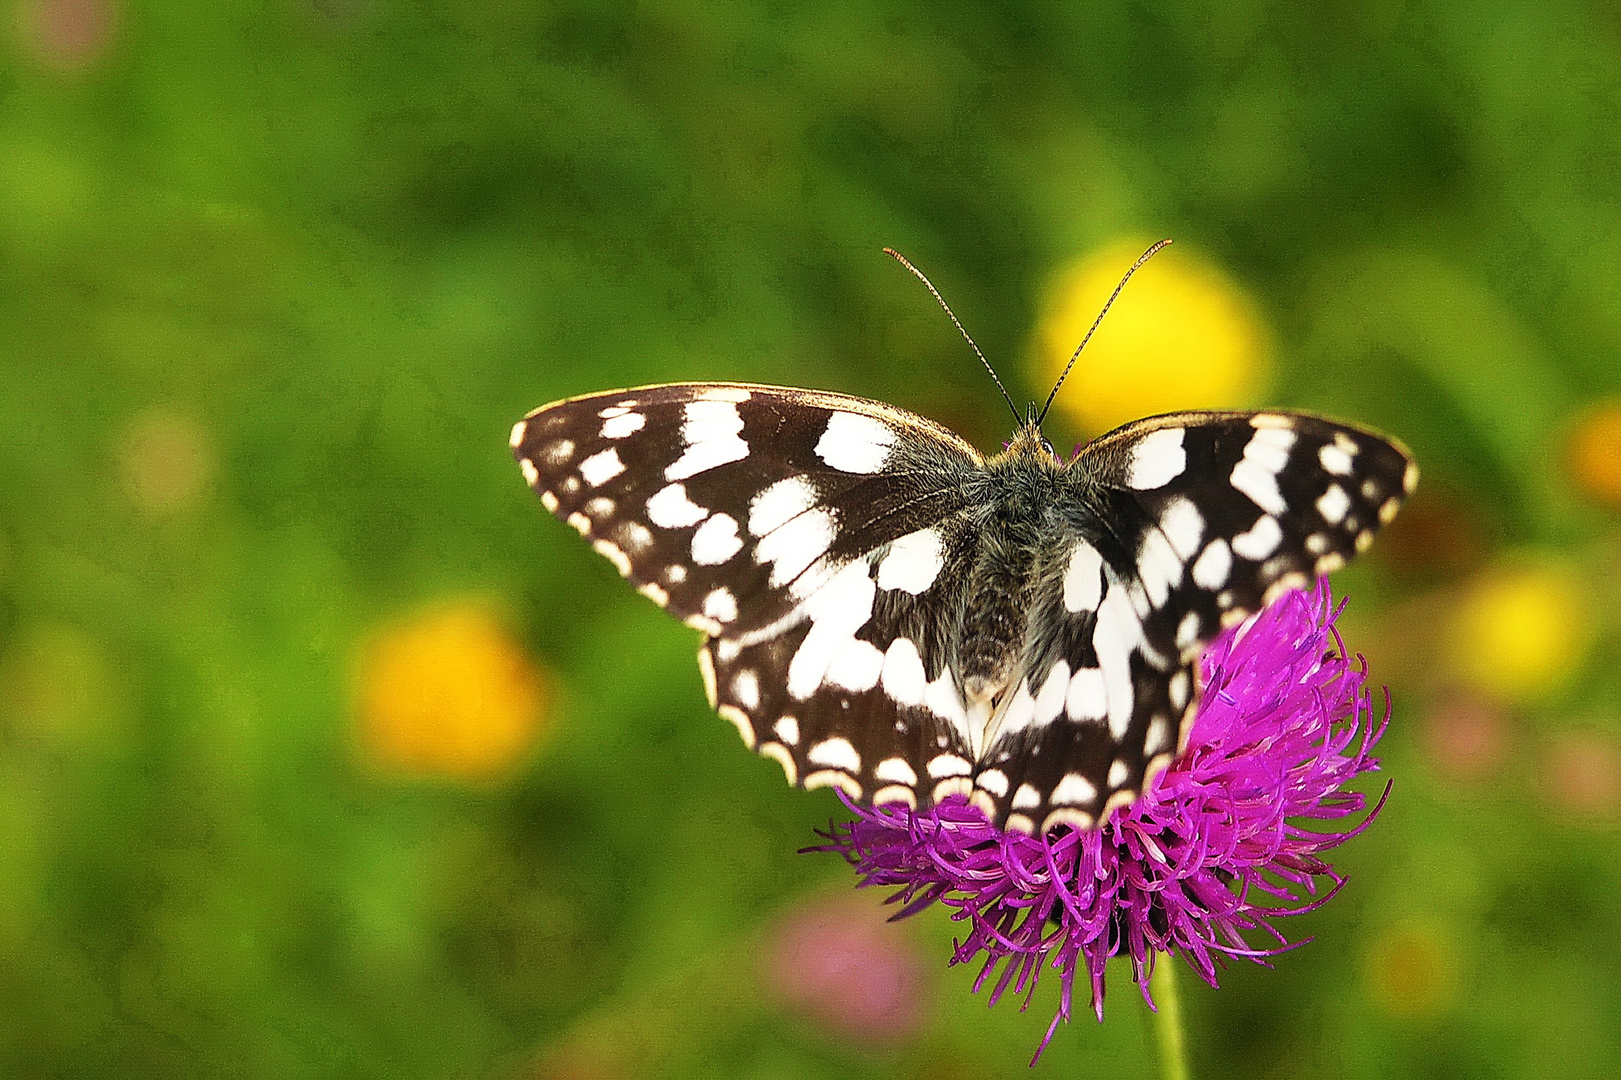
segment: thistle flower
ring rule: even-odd
[[[1137,800],[1096,829],[1060,829],[1037,837],[1001,830],[960,797],[919,813],[904,806],[851,807],[855,820],[831,825],[819,849],[843,854],[867,885],[896,887],[897,919],[942,902],[967,929],[950,962],[962,963],[985,954],[975,991],[989,984],[992,1005],[1009,989],[1030,999],[1044,966],[1059,972],[1061,1003],[1035,1055],[1038,1060],[1062,1020],[1069,1021],[1076,977],[1089,981],[1092,1008],[1102,1020],[1106,961],[1125,954],[1150,1008],[1149,978],[1159,954],[1179,954],[1212,987],[1228,955],[1260,961],[1291,946],[1274,921],[1314,909],[1335,894],[1346,879],[1320,856],[1366,828],[1380,809],[1377,805],[1354,826],[1347,821],[1366,807],[1364,796],[1345,787],[1355,776],[1379,767],[1371,752],[1386,728],[1389,706],[1376,716],[1363,662],[1350,660],[1334,626],[1339,610],[1323,578],[1311,592],[1292,591],[1253,619],[1228,631],[1208,648],[1202,662],[1203,693],[1185,751]],[[1297,824],[1302,819],[1343,823],[1338,830],[1314,831]]]

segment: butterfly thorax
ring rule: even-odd
[[[962,548],[972,554],[957,637],[956,666],[974,730],[983,730],[1009,686],[1015,681],[1043,553],[1043,540],[1050,530],[1050,519],[1065,481],[1061,465],[1036,426],[1023,425],[1003,453],[987,461],[968,500],[973,509],[965,518]]]

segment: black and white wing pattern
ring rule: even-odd
[[[974,800],[1000,821],[1026,831],[1063,822],[1086,828],[1132,800],[1184,745],[1198,699],[1198,662],[1206,644],[1286,591],[1304,587],[1369,547],[1378,528],[1391,520],[1417,483],[1418,471],[1405,450],[1371,432],[1303,413],[1202,413],[1162,415],[1129,424],[1088,444],[1069,465],[1064,509],[1048,522],[1039,559],[1048,586],[1036,589],[1018,679],[995,717],[975,779]]]
[[[864,800],[898,785],[909,793],[919,782],[916,763],[949,748],[965,762],[969,743],[957,721],[961,711],[933,610],[962,587],[933,526],[962,515],[967,478],[982,468],[979,453],[952,433],[911,413],[866,400],[823,392],[737,384],[668,384],[568,399],[537,410],[515,426],[510,442],[526,478],[548,509],[574,527],[647,597],[708,636],[698,658],[712,706],[737,727],[746,745],[780,762],[790,782],[806,787],[837,785]]]
[[[538,409],[513,429],[512,446],[530,486],[644,594],[707,635],[698,656],[711,702],[755,751],[778,760],[794,785],[838,787],[858,801],[927,808],[952,795],[966,796],[1008,829],[1088,828],[1133,799],[1182,746],[1197,702],[1197,658],[1219,631],[1363,550],[1416,483],[1416,471],[1403,450],[1375,434],[1312,416],[1282,413],[1190,413],[1148,418],[1099,438],[1064,466],[1031,424],[989,462],[949,431],[904,410],[840,394],[740,384],[672,384],[577,397]]]

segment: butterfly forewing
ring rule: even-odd
[[[1136,421],[1098,439],[1061,467],[1028,427],[991,463],[946,429],[892,406],[816,391],[733,384],[674,384],[572,398],[537,410],[514,428],[512,446],[532,487],[645,594],[707,635],[699,657],[711,703],[799,786],[837,786],[859,801],[927,807],[950,795],[967,795],[997,823],[1024,831],[1091,826],[1137,796],[1186,740],[1199,693],[1195,665],[1217,633],[1362,551],[1414,487],[1416,471],[1403,450],[1374,434],[1309,415],[1280,413],[1184,413]]]

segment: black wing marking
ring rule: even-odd
[[[1376,531],[1393,517],[1418,480],[1416,469],[1404,449],[1373,433],[1305,414],[1187,413],[1152,418],[1127,425],[1087,446],[1066,471],[1074,476],[1074,509],[1068,528],[1056,527],[1028,628],[1022,676],[1004,702],[976,781],[975,799],[998,821],[1026,830],[1066,823],[1086,828],[1133,799],[1184,744],[1197,705],[1197,660],[1211,639],[1283,594],[1337,568],[1370,544]]]
[[[669,384],[589,395],[541,407],[514,428],[511,445],[527,479],[549,509],[579,531],[645,595],[710,636],[699,655],[711,701],[755,749],[782,762],[791,782],[804,786],[839,785],[861,798],[901,799],[907,772],[927,776],[927,761],[949,747],[962,754],[967,743],[949,704],[960,699],[932,613],[951,606],[939,599],[959,587],[942,524],[963,508],[964,475],[980,468],[978,452],[949,431],[903,410],[844,395],[741,384]]]

